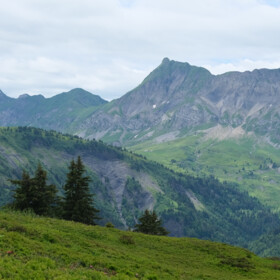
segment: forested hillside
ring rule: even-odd
[[[33,174],[39,160],[48,173],[49,182],[56,184],[62,196],[62,186],[66,181],[67,166],[72,159],[80,155],[87,169],[87,174],[92,177],[91,191],[96,194],[95,199],[95,206],[101,210],[100,215],[103,219],[100,224],[104,224],[109,221],[119,228],[133,227],[141,213],[146,209],[154,209],[161,216],[165,226],[172,236],[188,236],[221,241],[246,246],[249,242],[258,238],[264,233],[277,229],[280,225],[279,217],[273,214],[257,200],[238,190],[235,185],[220,182],[212,177],[197,178],[174,172],[155,162],[149,161],[142,157],[118,148],[109,146],[99,141],[91,141],[51,131],[47,131],[34,128],[21,127],[17,128],[0,128],[0,145],[1,205],[11,202],[13,185],[7,180],[21,177],[22,168]]]

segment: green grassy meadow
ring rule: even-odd
[[[153,236],[130,232],[121,231],[113,228],[87,226],[82,224],[16,212],[0,211],[0,279],[35,279],[141,279],[228,279],[280,279],[280,260],[265,259],[257,256],[247,250],[219,243],[188,238],[177,238]]]
[[[201,174],[213,175],[222,181],[237,182],[241,189],[258,198],[263,203],[269,206],[276,212],[280,212],[280,150],[266,144],[257,143],[255,138],[245,137],[241,139],[230,139],[221,141],[215,140],[205,140],[202,135],[194,135],[163,143],[154,143],[152,140],[129,148],[135,152],[144,155],[149,159],[157,161],[174,170],[200,176]]]

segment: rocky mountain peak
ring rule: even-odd
[[[169,61],[171,60],[167,57],[166,57],[162,60],[162,64],[167,63],[171,62]]]
[[[97,130],[97,134],[93,133],[92,137],[98,138],[103,135],[103,131],[114,139],[114,143],[118,141],[123,145],[128,143],[121,140],[129,138],[125,135],[133,135],[130,142],[143,141],[162,134],[182,135],[182,131],[195,131],[200,127],[227,126],[232,129],[237,128],[245,133],[250,132],[266,135],[273,135],[274,141],[280,141],[277,131],[280,127],[280,69],[272,70],[264,69],[242,72],[231,72],[220,75],[212,75],[207,69],[164,58],[159,66],[149,74],[139,86],[120,98],[110,106],[110,111],[100,111],[92,116],[93,124],[88,123],[91,132]],[[124,131],[119,138],[115,137],[116,132]]]

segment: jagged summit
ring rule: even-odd
[[[226,126],[242,132],[241,134],[252,133],[266,135],[274,141],[280,142],[280,137],[276,130],[280,128],[279,110],[280,104],[280,70],[259,69],[249,72],[230,72],[220,75],[212,75],[206,68],[193,66],[188,63],[178,62],[165,57],[161,64],[147,76],[140,85],[117,100],[111,103],[110,110],[99,110],[90,117],[91,121],[87,123],[87,127],[81,125],[79,129],[83,130],[82,135],[95,138],[104,138],[115,144],[118,143],[122,145],[130,143],[140,142],[154,137],[154,135],[168,134],[172,139],[184,131],[196,130],[200,127]]]
[[[161,64],[166,63],[170,62],[170,59],[168,57],[164,57],[166,58],[163,58],[162,62],[163,63]]]

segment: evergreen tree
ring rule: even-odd
[[[29,173],[24,170],[22,174],[22,179],[20,180],[10,180],[11,183],[15,185],[16,185],[20,186],[14,190],[14,196],[13,194],[14,199],[13,206],[15,209],[20,210],[32,209],[33,196],[32,187],[32,181],[30,177]]]
[[[156,212],[154,211],[149,211],[147,208],[144,213],[139,219],[139,221],[140,223],[135,225],[135,231],[137,232],[141,232],[146,234],[157,235],[167,235],[168,233],[165,228],[161,226],[162,222],[157,216]]]
[[[25,210],[29,209],[33,210],[35,214],[42,215],[51,215],[53,212],[56,200],[56,193],[57,191],[55,185],[47,185],[47,173],[42,167],[39,162],[35,173],[35,177],[30,178],[29,172],[23,171],[21,180],[11,180],[12,183],[19,186],[15,191],[14,198],[15,199],[13,205],[16,209],[21,210]]]
[[[56,193],[57,191],[55,186],[53,185],[47,185],[47,173],[42,167],[40,163],[39,162],[37,169],[35,173],[35,177],[31,180],[33,181],[34,194],[33,209],[36,214],[43,215],[51,215],[53,211],[53,209],[51,209],[55,206],[56,198]]]
[[[80,155],[76,161],[72,160],[69,167],[69,171],[67,175],[67,179],[66,183],[64,187],[65,193],[64,205],[63,208],[64,212],[63,217],[67,220],[71,220],[88,224],[96,225],[95,220],[100,219],[97,215],[98,211],[93,205],[93,194],[90,193],[89,186],[90,179],[88,176],[84,176],[85,168],[83,164]]]

